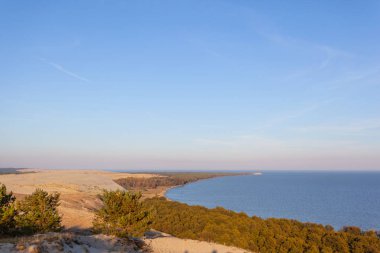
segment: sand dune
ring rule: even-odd
[[[117,173],[107,171],[93,170],[35,170],[35,173],[14,174],[0,175],[0,181],[8,186],[8,188],[16,193],[25,194],[29,194],[37,188],[41,188],[50,192],[57,191],[63,193],[76,193],[80,192],[91,193],[98,193],[103,189],[107,189],[111,190],[122,189],[122,187],[115,183],[113,179],[131,176],[136,177],[150,177],[154,175],[150,174],[139,174]]]
[[[31,194],[37,187],[49,192],[57,192],[61,193],[61,203],[59,210],[63,217],[62,222],[65,227],[69,229],[86,229],[91,228],[93,216],[93,210],[99,207],[101,203],[96,196],[104,189],[110,190],[123,189],[120,185],[116,184],[112,179],[116,179],[130,176],[135,177],[151,177],[157,175],[149,174],[140,174],[118,173],[108,171],[94,170],[26,170],[31,173],[15,174],[10,174],[0,175],[0,182],[6,185],[8,190],[13,192],[18,198],[22,198],[25,194]]]

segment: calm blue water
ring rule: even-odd
[[[272,217],[297,219],[297,220],[331,225],[338,229],[345,225],[351,225],[358,226],[365,230],[372,229],[380,230],[380,173],[374,172],[267,172],[260,176],[236,176],[216,178],[208,180],[203,180],[170,190],[166,195],[170,199],[193,205],[201,205],[211,208],[219,206],[238,212],[242,211],[250,215],[254,215],[265,218]]]

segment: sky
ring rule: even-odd
[[[157,169],[238,170],[380,170],[380,1],[291,1],[195,0],[132,1],[102,0],[26,1],[0,0],[0,167],[151,170]]]

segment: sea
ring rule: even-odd
[[[199,205],[211,208],[219,206],[238,212],[244,212],[251,216],[266,218],[271,217],[293,219],[305,222],[310,222],[333,226],[336,229],[340,229],[344,226],[357,226],[364,230],[375,230],[380,231],[380,172],[282,172],[264,172],[260,175],[252,175],[230,176],[202,180],[169,190],[165,195],[170,199],[192,205]]]

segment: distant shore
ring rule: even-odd
[[[126,189],[129,190],[142,192],[144,198],[159,197],[163,197],[169,200],[171,200],[166,197],[166,193],[170,190],[174,188],[181,187],[188,184],[204,180],[220,177],[233,176],[251,175],[255,174],[250,172],[251,173],[244,172],[240,173],[228,172],[229,173],[223,172],[161,172],[157,173],[151,172],[152,174],[157,176],[153,177],[141,179],[128,176],[127,178],[114,180],[117,183]]]
[[[253,175],[257,172],[252,172],[254,173],[232,173],[229,175],[217,175],[214,177],[201,179],[188,183],[189,184],[190,184],[201,181],[209,180],[214,178],[223,177],[239,176],[252,175]],[[183,187],[188,184],[181,184],[183,185],[171,186],[173,187],[168,187],[160,192],[158,196],[161,197],[165,197],[167,200],[174,201],[172,200],[166,196],[167,192],[175,188]]]

